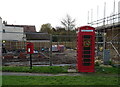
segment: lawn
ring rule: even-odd
[[[118,85],[118,77],[116,76],[108,76],[110,77],[106,76],[94,76],[90,75],[92,76],[88,75],[90,76],[3,76],[3,85]]]
[[[96,72],[94,73],[89,73],[89,74],[88,76],[86,72],[86,75],[80,76],[3,76],[3,85],[24,85],[28,86],[33,85],[68,85],[72,87],[74,87],[71,85],[118,85],[118,78],[116,74],[118,74],[118,73],[120,69],[119,69],[115,67],[99,67],[99,66],[95,68]],[[29,67],[20,66],[16,67],[8,66],[3,66],[2,69],[2,71],[13,72],[27,72],[44,73],[51,73],[55,74],[60,73],[67,73],[68,67],[69,66],[43,66],[37,67],[39,66],[34,67],[31,69],[29,69]],[[97,75],[94,75],[95,74]],[[102,74],[104,75],[101,75]],[[107,75],[108,74],[110,75]]]
[[[67,66],[35,66],[31,68],[33,69],[30,69],[30,68],[26,66],[27,67],[23,66],[14,66],[16,67],[10,66],[3,66],[2,69],[3,72],[28,72],[33,73],[31,72],[38,73],[63,73],[67,72],[68,68]]]
[[[28,72],[32,73],[30,72],[39,73],[65,73],[69,71],[67,71],[69,67],[70,66],[34,66],[31,70],[30,68],[26,66],[27,67],[23,66],[13,66],[15,67],[11,66],[3,66],[2,69],[3,72]],[[95,73],[100,74],[100,73],[103,74],[118,74],[120,72],[120,68],[112,67],[104,67],[96,66],[95,69]]]
[[[120,68],[114,67],[105,67],[101,66],[97,66],[95,67],[96,73],[100,74],[98,73],[105,74],[120,74]]]

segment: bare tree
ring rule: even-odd
[[[70,31],[71,30],[75,27],[75,19],[72,19],[71,16],[70,17],[67,13],[65,20],[64,18],[61,22],[63,26],[64,26],[66,30]]]

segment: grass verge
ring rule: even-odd
[[[105,67],[101,66],[97,66],[95,67],[96,73],[109,74],[119,74],[120,72],[120,68],[114,67]]]
[[[3,72],[28,72],[32,73],[30,72],[39,73],[65,73],[69,71],[67,71],[69,67],[70,66],[34,66],[31,70],[29,67],[21,66],[14,66],[16,67],[12,66],[3,66],[2,69]],[[94,73],[103,74],[116,74],[120,73],[120,68],[114,67],[110,67],[96,66],[95,69],[96,72]]]
[[[25,85],[29,86],[30,85],[118,85],[118,78],[114,76],[108,76],[110,77],[106,76],[94,76],[90,75],[92,76],[3,76],[3,85],[17,85],[15,86],[20,85]]]
[[[31,70],[29,67],[21,66],[14,66],[16,67],[10,66],[3,66],[2,69],[3,72],[28,72],[33,73],[31,72],[38,73],[63,73],[67,72],[68,67],[66,66],[33,66]]]

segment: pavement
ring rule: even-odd
[[[2,75],[9,75],[14,76],[12,75],[19,76],[79,76],[83,74],[77,73],[64,73],[56,74],[42,73],[30,73],[16,72],[2,72]]]
[[[6,75],[15,76],[87,76],[85,75],[89,76],[93,75],[91,76],[97,76],[95,75],[100,76],[117,76],[117,77],[120,75],[116,74],[105,74],[91,73],[77,73],[79,72],[65,73],[54,74],[44,73],[31,73],[17,72],[2,72],[2,75]]]

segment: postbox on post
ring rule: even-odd
[[[30,54],[30,69],[32,69],[32,55],[34,52],[34,47],[33,43],[29,42],[27,42],[27,54]]]
[[[34,47],[33,43],[29,42],[27,42],[27,54],[33,54],[34,52]]]
[[[94,63],[95,49],[95,28],[88,26],[85,26],[78,28],[77,39],[77,66],[78,72],[94,72],[95,71],[94,67]]]

